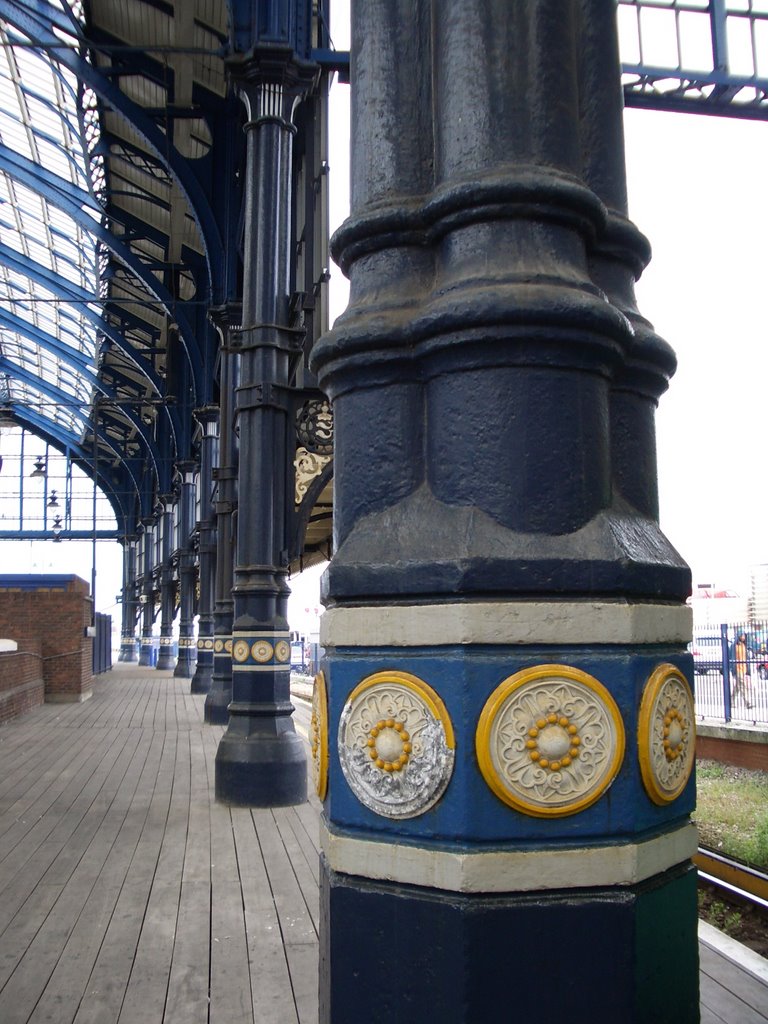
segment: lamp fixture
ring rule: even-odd
[[[40,478],[46,476],[45,462],[42,456],[36,459],[34,463],[34,469],[30,475],[33,478]]]
[[[61,538],[60,536],[62,529],[63,524],[60,516],[56,515],[53,522],[52,526],[53,538],[54,542],[61,542]]]
[[[54,488],[53,490],[51,490],[49,499],[47,503],[47,508],[58,508],[59,506],[57,498],[57,492]]]

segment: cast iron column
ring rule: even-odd
[[[216,460],[218,408],[211,406],[197,410],[195,415],[202,428],[199,483],[200,503],[198,528],[199,534],[199,582],[197,658],[197,665],[191,684],[191,693],[208,693],[212,684],[214,635],[213,622],[214,582],[216,567],[216,549],[213,501],[213,467]]]
[[[148,517],[142,520],[143,531],[142,540],[143,572],[141,600],[141,634],[139,660],[139,666],[153,666],[153,635],[154,613],[153,574],[154,532],[156,524],[154,518]]]
[[[123,544],[122,614],[121,627],[121,645],[118,661],[127,662],[138,662],[137,640],[135,635],[137,614],[136,583],[136,536],[125,537]]]
[[[179,625],[178,656],[174,670],[174,677],[191,678],[195,669],[194,626],[195,587],[196,577],[195,564],[196,560],[192,542],[195,514],[195,476],[197,465],[194,461],[185,461],[178,464],[177,469],[181,476],[180,510],[179,567],[180,606]]]
[[[174,668],[175,662],[173,650],[173,629],[175,588],[174,583],[172,559],[173,543],[173,517],[174,495],[170,494],[159,497],[162,508],[160,513],[161,525],[161,573],[160,577],[161,595],[161,615],[159,648],[156,666],[157,670],[168,670]]]
[[[325,577],[322,643],[328,655],[315,686],[312,748],[317,792],[325,800],[322,830],[320,1019],[323,1024],[370,1022],[538,1020],[693,1022],[698,1020],[696,877],[689,859],[697,844],[689,819],[694,802],[694,713],[691,689],[689,570],[658,528],[652,412],[675,366],[672,353],[635,311],[631,284],[647,256],[644,240],[626,218],[615,5],[607,0],[359,0],[352,7],[352,214],[335,239],[335,254],[351,279],[351,306],[314,350],[312,366],[334,405],[334,556]]]
[[[213,472],[216,483],[215,509],[216,517],[216,561],[214,626],[213,680],[205,701],[204,718],[210,724],[226,725],[229,718],[228,708],[232,698],[232,669],[233,575],[235,555],[235,517],[237,489],[237,441],[233,426],[234,390],[236,385],[238,357],[230,349],[231,312],[224,308],[213,311],[212,318],[219,332],[221,343],[219,390],[220,398],[218,465]]]
[[[306,758],[302,741],[294,730],[290,697],[290,636],[287,618],[287,476],[290,460],[288,438],[292,426],[287,398],[292,358],[304,337],[289,328],[291,171],[293,111],[307,82],[302,80],[289,48],[260,49],[243,72],[240,88],[248,112],[244,232],[244,272],[239,385],[235,404],[239,437],[237,556],[234,579],[233,666],[233,695],[228,728],[219,746],[216,759],[216,795],[220,800],[239,805],[274,806],[297,804],[306,800]]]

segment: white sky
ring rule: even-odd
[[[628,110],[625,116],[630,216],[651,241],[654,257],[637,288],[639,308],[676,350],[680,367],[660,405],[657,422],[662,529],[693,568],[694,582],[712,582],[744,589],[748,566],[768,560],[768,533],[764,521],[768,497],[768,475],[763,466],[768,430],[768,308],[768,273],[764,255],[768,234],[768,200],[761,185],[768,162],[768,124],[711,117]],[[348,117],[348,87],[334,84],[332,91],[333,117],[343,125],[333,133],[330,149],[331,225],[336,227],[347,213],[348,147],[343,126]],[[73,547],[67,544],[15,545],[20,566],[7,566],[5,571],[67,571],[57,560],[73,565]],[[113,599],[120,587],[120,546],[102,543],[98,547],[97,606],[118,615]],[[291,628],[306,630],[318,605],[318,569],[292,581]],[[332,269],[331,318],[340,314],[346,301],[346,285],[335,265]],[[334,43],[339,50],[349,46],[344,30],[334,27]],[[90,580],[90,550],[83,550],[81,575]],[[343,0],[336,0],[337,24],[344,26]]]

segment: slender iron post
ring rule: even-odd
[[[143,563],[141,603],[141,632],[139,665],[145,667],[153,666],[153,639],[154,607],[153,576],[154,532],[157,524],[153,517],[145,517],[142,521],[143,532],[141,536]]]
[[[123,567],[122,590],[121,646],[118,660],[126,662],[136,662],[138,658],[135,632],[136,624],[136,554],[137,538],[133,536],[126,536],[123,541]]]
[[[212,405],[198,410],[195,415],[201,426],[199,493],[200,502],[198,527],[199,579],[197,662],[191,685],[191,693],[208,693],[212,684],[213,662],[213,619],[214,581],[216,566],[215,522],[213,504],[213,468],[216,458],[218,409]]]
[[[235,555],[235,513],[237,505],[237,440],[233,427],[234,393],[237,380],[238,356],[231,350],[229,338],[232,318],[239,324],[239,313],[222,307],[211,314],[221,339],[220,378],[219,382],[220,406],[218,464],[215,468],[216,562],[214,620],[213,676],[211,687],[206,697],[204,713],[205,721],[211,724],[227,725],[229,717],[229,705],[232,699],[232,666],[233,578]]]
[[[168,670],[175,667],[173,644],[174,594],[175,587],[172,561],[173,541],[173,522],[174,494],[160,496],[160,511],[159,515],[161,538],[160,588],[161,598],[161,617],[159,647],[156,670]]]
[[[287,581],[286,502],[291,422],[288,395],[294,355],[300,350],[304,335],[290,327],[289,310],[291,243],[290,219],[293,113],[301,95],[313,80],[296,64],[290,47],[263,47],[241,70],[239,90],[247,111],[243,301],[240,337],[240,380],[236,395],[236,416],[239,432],[237,559],[234,575],[234,615],[232,639],[233,699],[229,706],[229,724],[216,755],[216,795],[219,800],[238,805],[278,806],[302,803],[306,798],[306,758],[303,743],[293,727],[290,697],[290,637],[287,618]]]
[[[180,514],[179,561],[180,612],[179,623],[178,657],[174,670],[174,677],[191,678],[195,669],[194,634],[195,553],[192,547],[192,537],[194,526],[195,504],[195,480],[197,464],[190,460],[179,463],[177,468],[181,478],[181,491],[179,503]]]

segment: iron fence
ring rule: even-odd
[[[697,630],[689,647],[693,657],[696,713],[698,717],[711,718],[748,724],[768,724],[768,622],[728,624]]]

